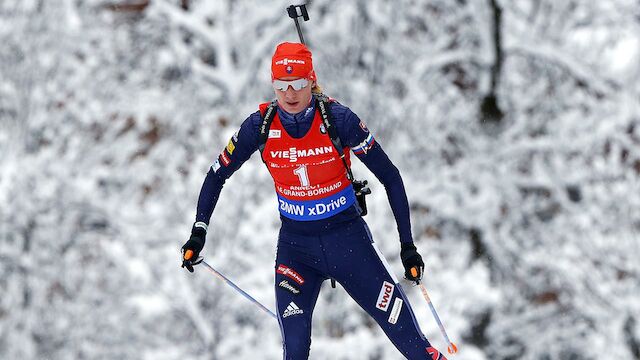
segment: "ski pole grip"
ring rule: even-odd
[[[187,250],[184,255],[184,259],[186,260],[190,260],[193,256],[193,251],[191,250]]]

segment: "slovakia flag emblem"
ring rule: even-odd
[[[291,74],[293,71],[292,65],[291,67],[289,64],[286,68],[286,72],[289,74]]]

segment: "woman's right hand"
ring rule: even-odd
[[[204,246],[206,233],[203,228],[194,227],[191,235],[188,241],[183,245],[182,250],[182,266],[180,267],[186,268],[189,272],[193,273],[194,271],[193,267],[201,262],[202,258],[199,256]]]

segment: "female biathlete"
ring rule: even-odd
[[[274,180],[282,225],[279,234],[275,267],[275,287],[278,319],[282,334],[285,360],[300,360],[309,358],[312,314],[323,281],[330,279],[338,281],[348,293],[379,325],[399,351],[408,359],[443,360],[445,356],[432,347],[419,328],[406,295],[373,241],[369,230],[362,216],[364,205],[356,196],[349,167],[349,148],[384,185],[397,224],[401,246],[401,257],[406,279],[419,281],[425,264],[414,246],[411,232],[408,202],[401,175],[364,123],[349,108],[323,96],[317,84],[310,51],[301,43],[283,43],[278,45],[272,58],[272,83],[278,100],[260,105],[259,110],[248,117],[210,168],[199,195],[196,219],[189,239],[183,247],[183,266],[192,272],[194,263],[203,248],[210,218],[224,183],[256,150],[260,150],[262,159]]]

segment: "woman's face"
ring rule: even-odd
[[[304,110],[309,104],[311,100],[312,89],[315,83],[309,80],[307,86],[304,87],[298,90],[294,90],[293,86],[288,86],[285,90],[277,89],[274,85],[274,88],[277,98],[279,106],[288,113],[295,114]],[[277,80],[291,81],[301,79],[296,77],[285,77]]]

